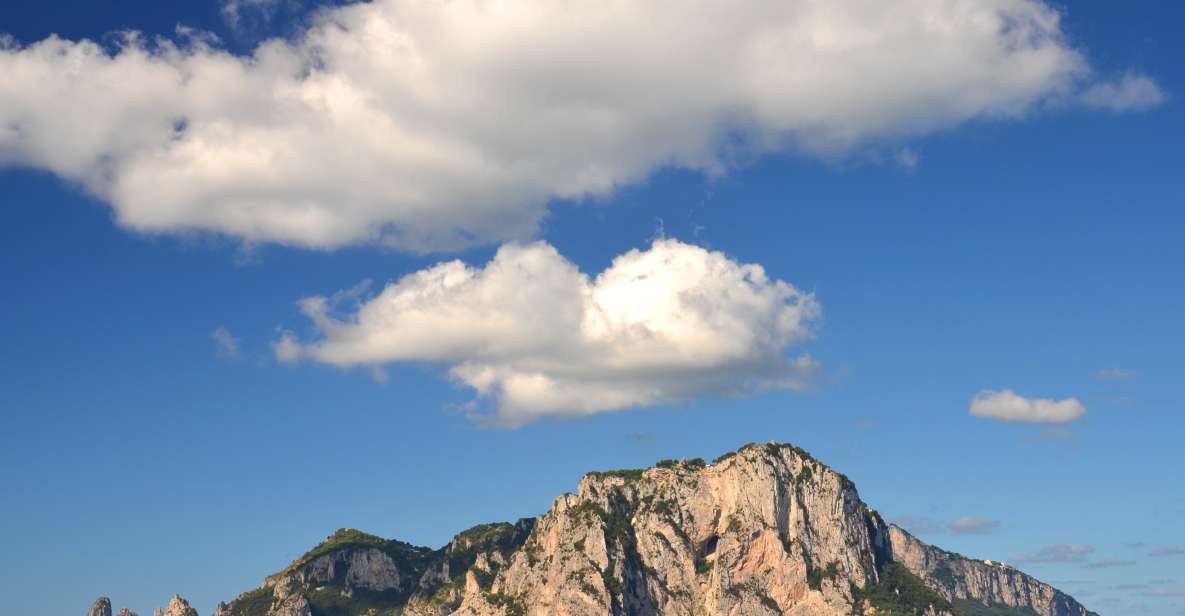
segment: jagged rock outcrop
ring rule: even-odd
[[[163,611],[159,608],[154,609],[154,616],[198,616],[196,609],[192,608],[187,601],[178,595],[174,595],[171,599],[168,605]]]
[[[112,605],[110,599],[106,597],[99,597],[87,611],[87,616],[111,616],[112,612]],[[138,616],[136,613],[131,611],[126,607],[121,609],[116,616]]]
[[[107,597],[99,597],[87,611],[87,616],[112,616],[112,608],[110,599]]]
[[[927,545],[884,520],[861,500],[852,482],[792,445],[749,445],[708,465],[701,460],[660,462],[656,468],[592,473],[582,479],[576,493],[556,497],[550,510],[537,519],[479,526],[462,533],[441,550],[429,550],[351,530],[341,530],[256,589],[218,607],[214,616],[312,616],[319,613],[400,614],[404,616],[838,616],[906,613],[930,616],[965,616],[989,609],[1001,616],[1096,616],[1065,594],[1006,565],[968,559]]]

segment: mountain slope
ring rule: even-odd
[[[747,445],[709,465],[700,460],[660,462],[656,468],[587,474],[575,494],[560,495],[544,515],[512,524],[483,525],[464,532],[438,551],[347,530],[340,531],[256,589],[220,606],[214,616],[571,616],[634,615],[739,616],[777,614],[801,616],[862,615],[999,616],[1089,616],[1093,614],[1067,595],[1006,565],[973,560],[926,545],[899,528],[887,524],[860,499],[853,483],[793,445]]]

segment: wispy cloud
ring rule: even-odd
[[[240,340],[232,334],[224,327],[218,327],[211,332],[211,337],[215,346],[216,354],[222,358],[232,359],[240,357]]]
[[[1081,99],[1086,106],[1113,111],[1136,111],[1149,109],[1158,106],[1165,101],[1166,95],[1156,82],[1143,74],[1129,73],[1116,82],[1098,82],[1083,93]]]
[[[913,171],[918,165],[921,160],[921,155],[915,150],[909,147],[903,147],[895,152],[894,159],[898,166],[908,171]]]
[[[1149,590],[1145,595],[1152,597],[1185,597],[1185,587],[1157,587]]]
[[[1046,547],[1033,554],[1016,556],[1012,560],[1017,563],[1050,563],[1083,562],[1095,551],[1092,546],[1065,544],[1060,544]]]
[[[223,19],[230,28],[237,31],[243,29],[248,23],[261,22],[265,23],[271,20],[281,3],[281,0],[224,0],[220,11]]]
[[[1101,560],[1091,562],[1085,565],[1086,568],[1091,569],[1102,569],[1109,568],[1126,567],[1136,565],[1135,561],[1118,559],[1103,559]]]
[[[1168,557],[1185,555],[1185,549],[1174,547],[1164,547],[1162,548],[1156,548],[1149,552],[1149,556],[1156,557]]]
[[[999,528],[1000,524],[998,520],[969,516],[962,516],[951,521],[948,527],[954,534],[961,534],[966,535],[970,534],[979,535],[984,535],[989,534]]]
[[[945,527],[937,521],[931,518],[923,516],[899,516],[891,520],[892,523],[914,534],[922,535],[929,534],[941,534],[945,532]]]
[[[1115,381],[1128,380],[1136,376],[1136,372],[1131,369],[1116,367],[1111,367],[1107,368],[1099,368],[1095,373],[1095,378],[1102,380],[1113,380]]]

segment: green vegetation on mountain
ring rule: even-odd
[[[988,606],[978,601],[966,599],[956,599],[954,602],[954,612],[956,616],[1039,616],[1033,610],[1026,608],[1012,607],[999,604],[995,604]]]
[[[878,616],[921,616],[930,605],[939,610],[953,610],[951,603],[927,586],[923,580],[898,563],[889,562],[882,565],[880,572],[880,579],[878,583],[857,591],[856,596],[857,602],[866,600],[877,609]]]
[[[274,597],[273,590],[269,585],[244,593],[228,604],[228,609],[231,616],[267,616]]]
[[[431,560],[434,551],[429,548],[416,546],[402,541],[386,539],[355,529],[342,528],[338,530],[324,541],[307,552],[283,570],[280,575],[286,574],[296,570],[321,556],[349,548],[376,548],[388,555],[394,560],[397,566],[410,571],[424,571]]]

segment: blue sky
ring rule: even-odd
[[[587,470],[642,466],[667,457],[713,457],[749,441],[792,441],[853,478],[865,499],[890,519],[909,520],[927,541],[971,556],[1011,561],[1105,614],[1185,614],[1185,498],[1180,491],[1185,293],[1185,189],[1181,181],[1183,9],[1163,2],[1065,4],[1059,30],[1092,68],[1066,92],[1034,92],[1019,113],[932,119],[923,108],[887,118],[889,130],[845,118],[823,120],[865,136],[836,149],[827,134],[793,133],[801,145],[753,150],[715,171],[683,149],[619,172],[608,191],[539,182],[545,211],[523,228],[502,229],[536,193],[501,183],[472,189],[501,191],[500,217],[461,228],[462,241],[433,239],[443,223],[429,222],[397,241],[258,225],[244,232],[222,218],[194,233],[199,218],[157,218],[133,181],[137,153],[120,160],[114,141],[99,148],[131,179],[113,189],[90,168],[71,168],[66,151],[47,158],[0,138],[0,195],[3,199],[0,387],[0,488],[6,496],[0,529],[8,539],[0,574],[9,583],[6,611],[34,616],[80,613],[100,594],[143,614],[180,592],[205,615],[342,526],[435,547],[472,524],[539,514]],[[475,390],[448,371],[467,361],[518,371],[517,358],[427,347],[409,360],[327,360],[320,343],[375,335],[368,328],[327,329],[310,321],[296,302],[373,281],[366,303],[389,283],[453,259],[484,268],[505,240],[543,240],[568,264],[594,277],[631,250],[648,251],[656,236],[723,254],[730,264],[760,264],[767,276],[811,294],[821,307],[808,339],[775,344],[780,357],[810,356],[816,365],[805,390],[765,382],[733,392],[671,379],[647,384],[665,392],[652,402],[592,408],[585,418],[557,412],[508,427],[495,419],[535,400],[478,396],[482,419],[467,412]],[[246,7],[235,28],[215,3],[128,2],[114,9],[91,3],[14,1],[0,6],[0,29],[27,46],[55,32],[68,42],[130,28],[173,37],[177,23],[217,34],[216,48],[246,55],[264,38],[302,33],[309,6]],[[980,390],[1010,390],[1032,399],[1077,400],[1085,414],[1069,422],[1026,423],[971,416],[968,406]],[[1121,83],[1124,75],[1146,76],[1162,96],[1153,104],[1089,104],[1091,87]],[[419,186],[458,219],[468,215],[448,183]],[[91,100],[66,111],[102,127],[107,107]],[[274,349],[288,331],[304,351],[299,361],[280,361]],[[0,119],[25,100],[0,75]],[[533,362],[562,361],[570,349],[543,348]],[[769,319],[754,318],[743,332],[768,334]],[[979,533],[957,533],[948,525],[965,516]],[[235,348],[218,345],[214,331],[229,333]],[[349,301],[334,318],[354,318]],[[649,146],[619,142],[625,153]],[[346,354],[371,350],[343,343]]]

